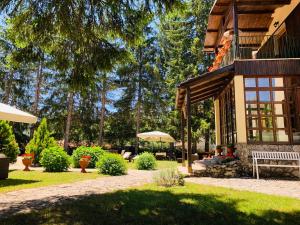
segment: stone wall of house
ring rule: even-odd
[[[244,176],[244,172],[243,172],[240,160],[236,160],[230,162],[221,164],[217,164],[205,165],[205,169],[193,169],[194,176],[208,177],[223,178],[233,178],[240,177]]]
[[[252,175],[252,171],[253,165],[251,151],[268,151],[289,152],[293,151],[296,152],[300,152],[300,145],[265,145],[245,144],[236,144],[236,151],[237,155],[240,159],[244,172],[248,174],[248,175]],[[261,177],[299,177],[299,168],[265,167],[259,167],[259,173]],[[298,165],[298,161],[269,160],[265,160],[265,164],[275,164],[282,165],[286,164],[291,165],[291,163]]]

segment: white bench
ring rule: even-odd
[[[259,173],[258,168],[259,166],[264,167],[278,167],[299,168],[299,179],[300,177],[300,153],[298,152],[274,152],[256,151],[252,151],[253,165],[253,177],[255,177],[255,173],[256,171],[257,179],[259,179]],[[261,164],[257,161],[259,160],[278,160],[293,161],[297,161],[298,163],[298,165],[285,165],[265,164]]]

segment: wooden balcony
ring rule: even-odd
[[[284,35],[280,37],[276,35],[269,36],[263,35],[265,36],[240,36],[237,38],[233,38],[233,41],[230,49],[227,53],[222,60],[221,67],[226,66],[232,64],[236,60],[246,60],[253,59],[251,60],[272,59],[281,59],[296,58],[300,58],[300,36],[290,36]]]

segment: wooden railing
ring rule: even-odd
[[[268,36],[241,36],[237,39],[233,38],[230,50],[227,53],[222,60],[221,66],[224,66],[232,64],[234,60],[252,59],[256,59],[291,58],[300,58],[300,36],[290,36],[286,35],[280,36],[274,35]]]

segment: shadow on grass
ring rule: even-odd
[[[300,219],[300,210],[289,213],[271,210],[245,213],[238,209],[238,203],[245,200],[221,200],[221,196],[216,195],[190,194],[179,193],[175,194],[167,190],[162,191],[148,190],[133,190],[121,191],[107,194],[97,195],[82,196],[76,199],[65,201],[61,198],[61,203],[53,207],[47,209],[39,210],[34,206],[43,205],[49,205],[50,198],[42,201],[33,201],[26,205],[19,204],[20,209],[24,209],[25,206],[35,210],[29,213],[15,215],[3,220],[0,224],[28,224],[32,225],[41,224],[59,224],[70,225],[75,224],[79,225],[84,224],[91,225],[95,224],[116,225],[157,225],[161,224],[184,225],[244,225],[294,225],[298,223]],[[7,212],[11,216],[14,212]],[[14,208],[15,212],[18,208]]]
[[[4,180],[0,180],[0,188],[5,187],[14,186],[28,184],[39,182],[41,181],[37,180],[32,180],[20,179],[8,178]]]

